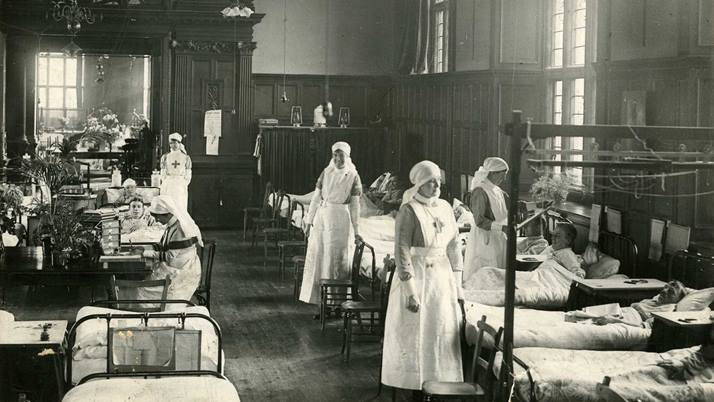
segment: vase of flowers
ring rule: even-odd
[[[534,201],[536,201],[539,207],[544,208],[562,203],[566,200],[573,183],[566,174],[554,175],[550,173],[547,173],[540,176],[531,186],[530,193]]]
[[[79,141],[87,144],[90,150],[97,150],[104,146],[111,149],[111,145],[122,136],[124,128],[120,123],[115,113],[110,109],[105,107],[101,107],[88,115],[84,131]]]

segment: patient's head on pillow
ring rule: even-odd
[[[542,221],[539,219],[535,219],[531,221],[524,227],[524,235],[527,237],[531,237],[542,236]]]
[[[552,236],[552,246],[554,250],[558,250],[566,248],[572,248],[573,245],[577,236],[577,230],[573,224],[564,222],[558,224],[555,231]]]
[[[660,304],[673,304],[679,302],[686,296],[687,292],[686,288],[680,281],[674,280],[666,284],[663,288],[658,295],[658,300]]]
[[[701,311],[707,309],[714,301],[714,288],[708,288],[691,291],[684,296],[677,302],[676,311]]]

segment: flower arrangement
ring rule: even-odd
[[[563,174],[555,176],[551,174],[547,173],[540,176],[531,186],[530,193],[535,201],[546,206],[557,204],[559,204],[565,201],[572,185],[572,182],[568,176]]]
[[[106,107],[101,107],[88,115],[85,130],[79,141],[92,142],[99,144],[104,143],[111,144],[121,137],[124,130],[118,119],[116,114],[110,109]]]
[[[79,214],[75,211],[72,203],[64,199],[59,199],[51,204],[38,203],[36,199],[30,208],[32,212],[40,217],[40,222],[34,234],[43,240],[43,246],[49,246],[50,251],[60,259],[59,265],[65,265],[64,262],[90,255],[98,240],[98,236],[95,230],[86,227],[81,223]]]

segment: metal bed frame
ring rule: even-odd
[[[72,389],[72,366],[73,358],[70,354],[75,342],[77,329],[85,322],[96,319],[105,319],[107,334],[109,334],[111,328],[110,324],[113,319],[140,319],[143,325],[148,325],[149,320],[155,319],[174,318],[179,319],[181,330],[185,327],[186,319],[191,318],[203,319],[209,322],[214,328],[218,341],[216,370],[186,370],[162,371],[139,371],[131,373],[110,373],[110,359],[111,350],[107,349],[107,364],[105,373],[93,373],[82,378],[76,385],[80,385],[92,379],[100,378],[127,377],[154,377],[210,375],[225,379],[222,374],[223,366],[222,346],[223,342],[220,327],[214,319],[204,314],[176,312],[172,313],[162,312],[158,313],[122,313],[90,314],[76,321],[72,326],[67,335],[67,348],[70,352],[66,360],[66,368],[67,376],[65,390]],[[128,301],[128,302],[157,302],[157,300]],[[184,303],[187,301],[178,301]]]

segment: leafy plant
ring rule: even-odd
[[[535,181],[531,187],[530,192],[531,195],[536,202],[542,203],[547,205],[558,204],[565,201],[572,185],[572,182],[568,176],[563,174],[555,176],[551,174],[547,173],[542,175]]]
[[[62,253],[68,259],[89,255],[92,248],[97,241],[97,235],[95,231],[86,227],[81,223],[80,216],[74,209],[73,205],[70,201],[63,199],[59,199],[51,204],[41,203],[34,199],[30,211],[40,217],[40,222],[37,229],[36,235],[40,238],[45,238],[49,239],[52,245],[52,250]]]
[[[14,211],[18,211],[22,204],[24,194],[20,188],[12,184],[0,184],[0,208],[4,214],[10,209]]]
[[[54,194],[58,194],[62,186],[69,184],[76,183],[79,179],[79,172],[75,165],[59,156],[53,155],[43,156],[39,155],[31,159],[22,159],[21,163],[21,167],[23,175],[41,185],[47,186],[50,191],[50,204]]]

